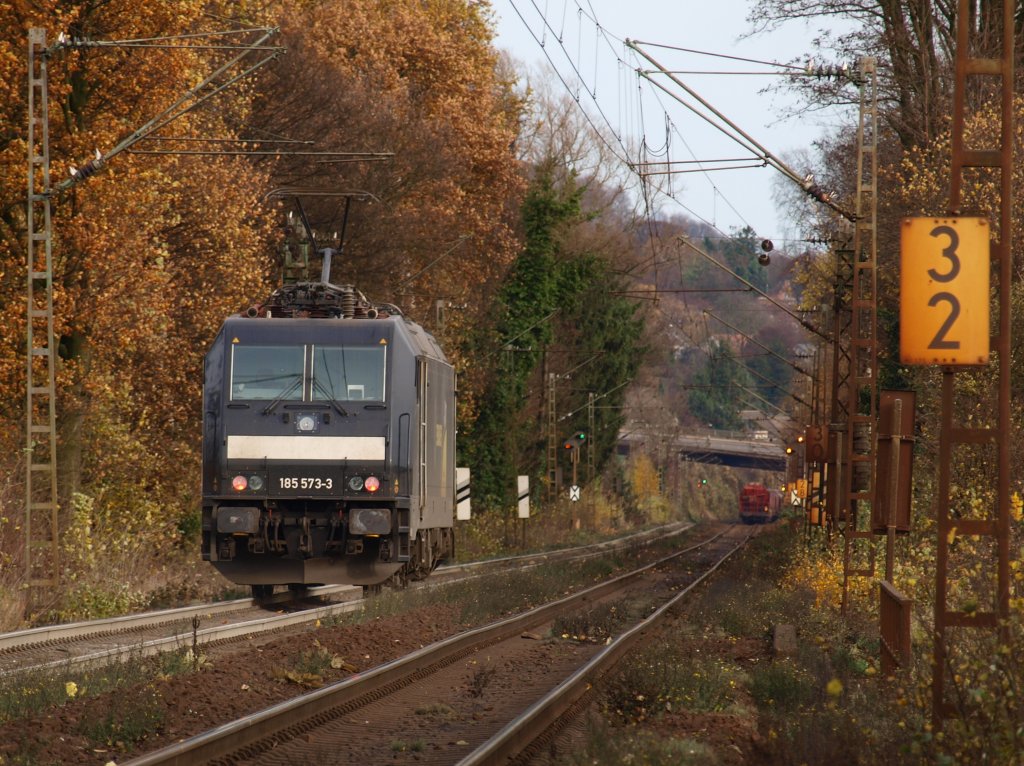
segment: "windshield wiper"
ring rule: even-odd
[[[332,395],[332,392],[327,389],[315,376],[313,379],[313,384],[316,389],[321,392],[340,415],[347,417],[349,413],[344,408]]]
[[[295,380],[285,389],[271,402],[262,411],[264,415],[271,414],[278,404],[286,397],[290,394],[301,384],[303,377],[301,374],[295,374]]]

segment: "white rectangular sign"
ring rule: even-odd
[[[471,520],[470,484],[470,468],[466,467],[456,467],[456,516],[457,520]]]
[[[530,514],[529,501],[529,476],[521,475],[517,477],[518,501],[518,518],[524,519],[529,518]]]

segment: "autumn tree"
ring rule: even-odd
[[[341,253],[332,264],[332,282],[353,284],[377,300],[393,302],[434,331],[460,370],[460,418],[472,418],[485,370],[458,350],[468,328],[490,323],[489,309],[519,246],[514,224],[523,182],[513,152],[521,105],[512,82],[502,73],[486,6],[461,0],[410,3],[358,0],[351,2],[280,4],[283,41],[289,51],[277,64],[261,88],[254,123],[262,136],[286,137],[318,152],[381,153],[385,159],[282,155],[272,171],[273,186],[326,194],[353,193],[350,198],[285,196],[282,204],[294,211],[297,198],[324,242],[337,246],[347,203],[348,219]]]
[[[91,179],[53,198],[53,259],[57,362],[59,453],[63,537],[69,546],[66,572],[83,587],[116,590],[135,579],[112,572],[110,566],[130,566],[157,560],[176,537],[176,526],[194,510],[198,461],[199,398],[203,352],[224,315],[264,288],[265,267],[259,256],[270,234],[258,205],[264,180],[239,158],[122,153]],[[17,3],[0,6],[0,64],[5,91],[0,111],[0,267],[6,276],[0,291],[2,333],[0,368],[3,372],[6,454],[17,454],[23,418],[24,365],[25,217],[26,34],[29,27],[43,27],[52,45],[60,32],[76,40],[120,40],[211,31],[215,27],[203,9],[217,11],[208,4],[186,0],[142,6],[117,2]],[[218,56],[195,48],[56,47],[49,54],[50,154],[54,184],[64,179],[70,166],[80,167],[97,149],[105,153],[171,104],[217,65]],[[245,95],[240,91],[168,125],[164,135],[228,138],[245,113]],[[118,555],[90,575],[97,562],[74,544],[73,523],[108,533]]]

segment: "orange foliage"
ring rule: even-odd
[[[96,510],[112,518],[136,512],[141,494],[161,509],[170,523],[193,509],[179,502],[198,473],[199,383],[205,349],[225,314],[267,289],[268,218],[258,205],[266,186],[265,177],[240,160],[121,153],[93,177],[52,199],[54,304],[59,359],[57,365],[60,473],[64,508],[76,490],[109,504]],[[146,4],[115,0],[102,4],[46,2],[0,6],[0,75],[5,93],[0,115],[5,143],[0,144],[0,301],[7,309],[0,313],[0,393],[7,406],[1,413],[5,448],[17,450],[21,445],[25,374],[25,237],[27,28],[44,27],[50,46],[61,32],[80,39],[121,40],[211,30],[206,3],[191,1]],[[108,47],[53,51],[48,59],[51,178],[54,186],[65,179],[70,166],[81,166],[98,149],[105,153],[168,106],[216,66],[211,54],[195,50],[149,50]],[[231,135],[229,126],[244,115],[245,97],[241,91],[217,102],[218,111],[197,111],[168,125],[163,135]]]
[[[55,317],[61,358],[57,364],[62,500],[67,510],[71,499],[112,528],[143,508],[153,521],[149,548],[158,556],[177,520],[196,510],[202,357],[224,316],[262,298],[274,285],[275,224],[281,212],[261,204],[270,190],[285,183],[367,191],[373,204],[356,204],[333,281],[354,283],[376,300],[393,300],[429,326],[437,299],[451,305],[442,339],[451,350],[479,319],[480,298],[495,290],[518,246],[513,224],[522,183],[512,151],[519,105],[497,73],[486,6],[459,0],[401,3],[382,0],[295,4],[170,0],[158,3],[75,0],[0,3],[0,313],[0,445],[8,456],[21,454],[25,381],[25,237],[27,29],[42,26],[51,46],[60,34],[96,40],[147,38],[229,28],[221,19],[262,16],[243,23],[281,23],[288,54],[261,73],[263,84],[245,81],[161,130],[163,136],[251,138],[260,127],[311,143],[313,151],[390,151],[395,157],[387,163],[317,164],[312,161],[121,153],[93,177],[53,199],[53,252]],[[201,50],[89,47],[55,50],[49,58],[51,162],[54,185],[91,158],[95,149],[108,152],[212,71],[226,54]],[[324,224],[337,223],[337,199],[334,209],[313,209]]]
[[[373,197],[352,204],[342,257],[334,260],[333,281],[357,284],[375,299],[391,301],[436,332],[462,372],[471,367],[456,354],[459,343],[476,324],[487,321],[486,309],[520,245],[514,227],[523,183],[512,151],[521,105],[499,73],[484,6],[460,0],[403,3],[386,0],[354,0],[347,2],[287,4],[282,18],[283,40],[290,52],[275,68],[257,113],[258,125],[275,133],[315,141],[317,150],[394,153],[387,162],[317,164],[309,160],[281,160],[275,175],[285,185],[367,192]],[[341,204],[335,197],[320,204],[306,199],[311,218],[328,232],[339,228]],[[462,380],[460,401],[463,417],[473,408],[476,387],[467,377]],[[437,300],[446,308],[443,329],[435,322]]]

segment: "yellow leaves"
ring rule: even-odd
[[[1010,513],[1013,520],[1020,523],[1024,517],[1024,498],[1015,490],[1010,497]]]
[[[284,670],[286,671],[276,672],[273,675],[281,680],[286,680],[297,685],[307,688],[319,688],[323,683],[323,677],[318,674],[293,670]]]
[[[330,663],[332,669],[339,669],[351,673],[356,672],[357,668],[356,666],[340,657],[333,656]]]
[[[639,498],[646,498],[657,494],[659,490],[659,478],[657,470],[647,453],[638,453],[632,460],[631,483],[634,491]]]
[[[817,607],[840,605],[842,590],[842,548],[814,551],[808,547],[796,553],[789,569],[783,578],[783,585],[794,588],[809,588],[814,594]]]
[[[826,693],[833,698],[838,698],[842,693],[844,688],[842,682],[837,678],[833,678],[826,684]]]
[[[77,694],[79,689],[77,684],[73,681],[68,681],[65,685],[65,691],[68,698],[74,698]]]

